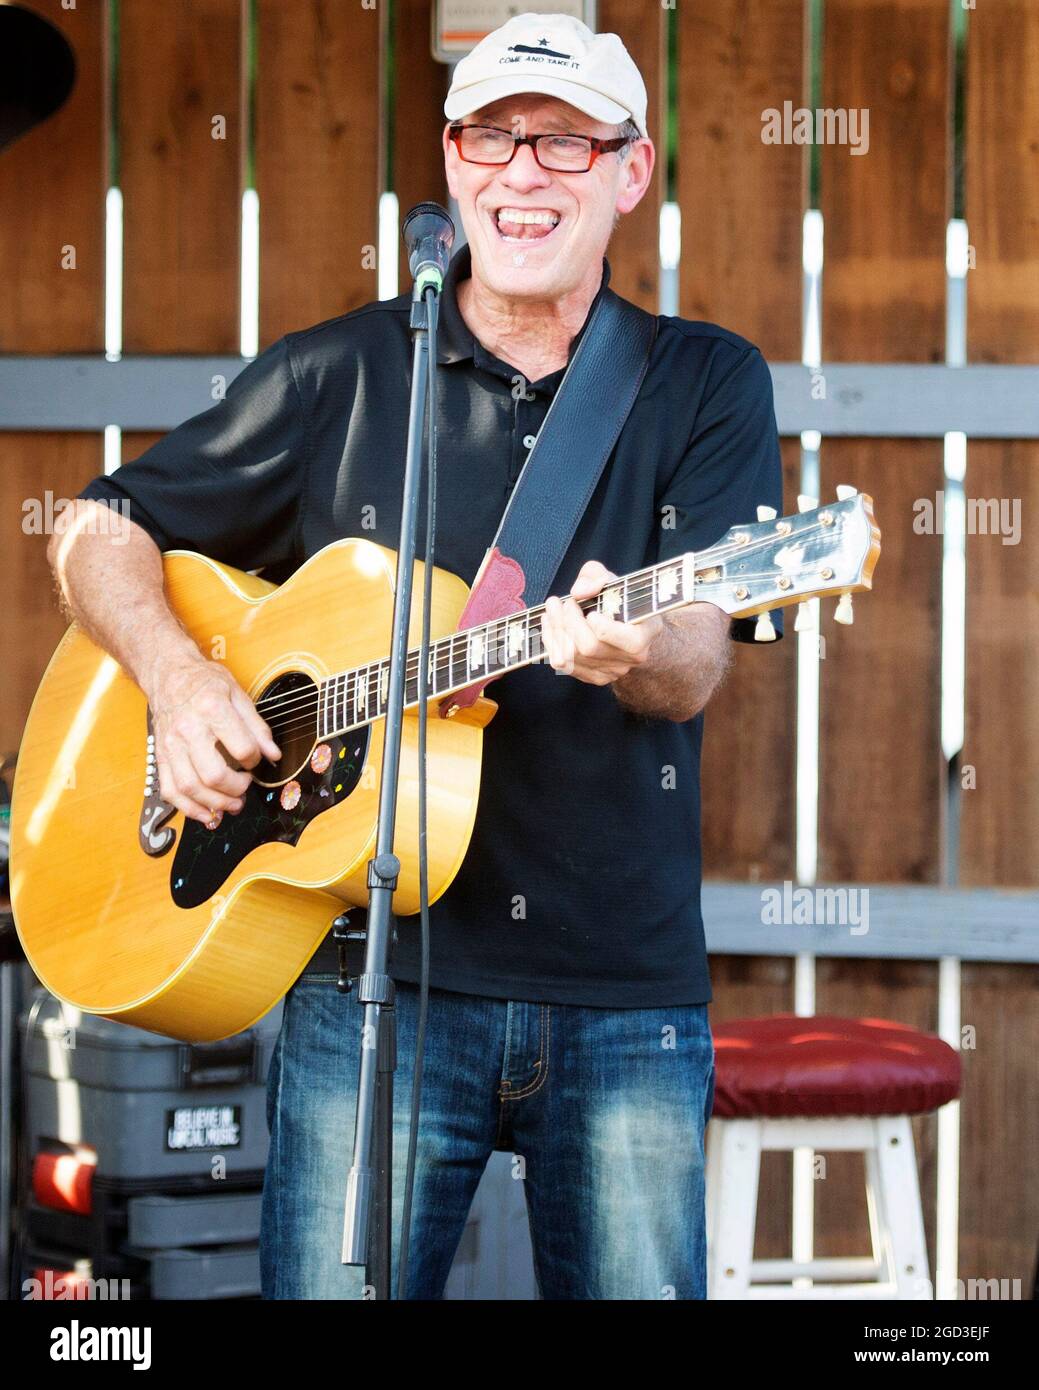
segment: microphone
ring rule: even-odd
[[[455,233],[453,221],[444,208],[434,202],[425,202],[417,205],[408,212],[402,225],[402,236],[409,255],[409,267],[415,282],[415,297],[420,299],[427,285],[432,285],[437,293],[441,292]]]

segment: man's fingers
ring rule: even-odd
[[[553,597],[547,601],[542,621],[543,644],[550,663],[556,670],[566,674],[572,673],[576,653],[573,642],[558,616],[561,609],[560,599]]]
[[[208,786],[196,767],[187,746],[178,740],[167,741],[164,750],[176,788],[180,796],[193,803],[195,810],[189,813],[204,823],[210,819],[215,811],[238,811],[241,807],[241,800]]]
[[[617,575],[605,567],[601,562],[593,560],[585,563],[579,572],[571,589],[571,595],[576,598],[585,598],[595,596],[604,585],[617,579]]]
[[[206,789],[220,791],[229,797],[237,799],[243,797],[252,781],[250,773],[232,768],[212,742],[213,734],[208,730],[200,730],[188,744],[189,755],[203,785]]]
[[[198,785],[193,769],[185,754],[179,752],[171,757],[167,751],[165,770],[160,763],[160,788],[164,799],[180,810],[188,817],[205,825],[214,823],[222,813],[219,807],[214,811],[215,800],[211,802],[208,797],[204,800],[190,794],[183,788]]]
[[[543,647],[550,664],[557,670],[565,670],[567,663],[566,645],[568,641],[567,634],[561,629],[557,616],[560,600],[553,598],[546,603],[541,625]]]
[[[206,792],[223,793],[227,798],[236,799],[242,795],[249,785],[249,774],[233,769],[215,746],[217,737],[214,727],[219,721],[213,711],[202,714],[185,709],[173,719],[166,733],[167,751],[170,755],[180,790],[197,800],[207,802]],[[178,755],[181,751],[185,754],[202,792],[180,780],[182,773],[187,775],[188,770]]]
[[[556,670],[564,674],[573,674],[574,672],[577,655],[573,641],[568,635],[564,634],[556,640],[554,655],[550,662]]]
[[[558,627],[553,615],[553,600],[549,599],[546,603],[544,611],[542,615],[540,627],[542,648],[550,663],[554,664],[555,646],[557,639]]]
[[[205,823],[212,818],[212,812],[197,802],[182,794],[177,787],[167,762],[159,762],[160,792],[163,800],[174,806],[188,817]]]
[[[589,625],[586,618],[575,601],[571,598],[563,604],[561,617],[564,628],[576,651],[586,657],[604,654],[598,636]]]
[[[619,622],[597,612],[585,615],[576,600],[552,598],[546,602],[542,623],[543,645],[551,665],[559,672],[574,675],[591,684],[604,685],[624,677],[633,666],[641,663],[649,646],[649,633],[632,624]]]
[[[600,660],[607,660],[615,654],[622,653],[627,656],[640,653],[645,644],[645,638],[633,626],[617,622],[598,614],[585,615],[574,600],[569,599],[562,605],[561,620],[564,628],[574,643],[576,648],[583,656]]]
[[[638,655],[646,648],[646,633],[635,624],[619,622],[599,612],[588,615],[587,622],[600,642],[628,655]]]
[[[173,669],[166,675],[152,701],[156,719],[156,746],[162,796],[186,815],[208,825],[225,812],[238,813],[253,780],[249,770],[264,757],[275,760],[282,756],[269,727],[227,669],[213,662]]]
[[[270,728],[246,693],[236,685],[231,692],[232,705],[255,740],[265,757],[275,761],[281,757],[281,751],[273,738]]]
[[[213,729],[219,740],[230,756],[244,768],[252,768],[259,762],[263,754],[256,736],[229,698],[228,704],[221,716],[213,720]]]

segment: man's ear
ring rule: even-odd
[[[457,153],[449,137],[450,122],[446,122],[442,134],[442,144],[444,152],[446,182],[451,197],[457,199],[455,171],[457,162]]]
[[[643,137],[630,150],[623,176],[622,189],[617,198],[616,208],[619,213],[625,214],[633,210],[639,203],[649,187],[655,165],[655,147],[649,137]]]

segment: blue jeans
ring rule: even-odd
[[[705,1297],[704,1130],[714,1100],[714,1057],[707,1005],[614,1009],[512,1002],[431,989],[409,1257],[408,1298],[441,1298],[483,1168],[495,1148],[516,1154],[516,1176],[524,1182],[539,1292],[546,1299],[696,1299]],[[362,1299],[364,1269],[340,1263],[345,1185],[352,1152],[361,1008],[337,992],[331,974],[304,974],[289,993],[268,1080],[267,1111],[271,1143],[264,1187],[260,1245],[263,1297],[281,1299]],[[418,987],[400,983],[397,994],[398,1062],[394,1088],[393,1246],[395,1263],[402,1206],[418,1003]]]

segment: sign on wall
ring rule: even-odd
[[[434,59],[451,64],[464,56],[483,38],[511,18],[524,13],[566,14],[582,20],[591,30],[595,28],[595,0],[555,0],[547,4],[517,3],[506,0],[435,0],[432,11],[432,48]]]

